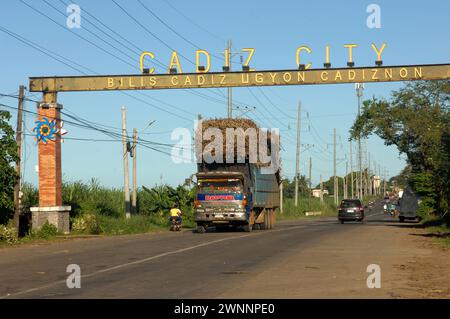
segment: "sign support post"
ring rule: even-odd
[[[57,227],[58,231],[66,234],[69,233],[69,218],[70,206],[63,206],[62,197],[62,181],[61,158],[61,136],[58,131],[61,127],[61,110],[63,106],[57,103],[57,92],[44,92],[43,98],[43,102],[38,105],[38,121],[41,123],[50,123],[50,125],[46,124],[40,125],[35,128],[40,131],[36,133],[43,137],[38,138],[39,166],[39,207],[32,207],[32,226],[33,230],[38,230],[47,222]]]

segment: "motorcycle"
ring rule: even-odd
[[[170,231],[174,231],[176,232],[181,231],[182,226],[181,221],[180,219],[174,218],[170,218]]]

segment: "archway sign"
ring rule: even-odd
[[[54,123],[54,127],[40,126],[40,136],[48,138],[39,140],[39,207],[32,208],[33,218],[33,228],[38,228],[47,221],[57,226],[60,231],[69,233],[69,218],[70,206],[63,206],[62,199],[61,142],[61,134],[57,133],[61,125],[61,113],[62,105],[57,103],[57,92],[137,90],[178,89],[211,88],[265,86],[300,85],[315,85],[349,83],[380,82],[410,81],[421,80],[441,80],[450,79],[450,64],[415,65],[393,66],[382,66],[379,62],[377,67],[354,67],[340,68],[308,69],[310,65],[306,66],[299,64],[299,69],[294,70],[257,71],[247,67],[245,72],[201,72],[197,67],[197,73],[176,73],[177,69],[171,68],[168,74],[152,74],[153,70],[147,69],[145,73],[137,75],[72,76],[52,77],[31,77],[29,87],[31,92],[43,92],[43,102],[38,105],[38,122],[45,123]],[[141,69],[143,70],[141,56]]]

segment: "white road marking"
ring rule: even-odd
[[[130,266],[140,264],[160,258],[192,250],[198,248],[212,245],[218,243],[235,239],[243,238],[251,236],[258,236],[264,234],[268,234],[276,232],[299,229],[307,227],[307,225],[301,225],[292,227],[278,229],[267,231],[248,234],[239,236],[224,238],[212,241],[181,249],[160,254],[142,259],[127,263],[121,264],[108,268],[102,269],[86,275],[82,275],[81,278],[87,278],[92,277],[96,275],[115,270],[121,269]],[[11,294],[7,294],[0,297],[2,299],[21,295],[33,292],[52,287],[57,285],[66,283],[66,279],[58,281],[49,284]]]

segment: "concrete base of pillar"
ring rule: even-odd
[[[54,207],[34,207],[30,208],[32,215],[32,230],[38,230],[47,222],[57,227],[58,231],[66,234],[70,234],[70,216],[69,214],[71,210],[71,206],[58,206]]]

